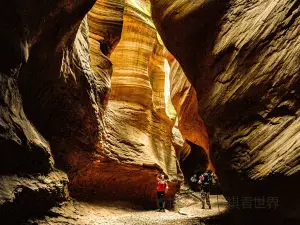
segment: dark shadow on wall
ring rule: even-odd
[[[186,182],[193,188],[195,188],[194,187],[190,181],[190,179],[196,172],[197,176],[199,176],[204,172],[205,172],[208,166],[208,157],[205,151],[202,147],[195,144],[187,140],[187,142],[190,146],[191,147],[191,151],[189,155],[183,160],[180,160],[180,165]]]
[[[191,148],[191,152],[190,153],[185,159],[180,161],[180,166],[182,171],[184,175],[185,182],[189,185],[192,190],[196,191],[200,191],[200,187],[201,186],[196,183],[191,183],[190,179],[195,173],[197,176],[197,178],[207,170],[209,164],[208,157],[205,151],[202,147],[195,144],[187,140],[186,140],[188,144],[189,144]],[[213,194],[221,194],[223,193],[219,183],[218,180],[214,180],[214,181],[210,187],[210,193]]]

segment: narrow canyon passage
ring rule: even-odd
[[[300,79],[299,46],[300,9],[298,0],[256,0],[226,0],[222,1],[206,0],[183,1],[179,0],[58,0],[49,1],[39,0],[7,1],[0,0],[0,148],[0,224],[208,224],[220,219],[217,223],[235,225],[269,224],[278,225],[298,225],[300,221],[299,195],[300,161]],[[200,175],[208,169],[215,171],[222,189],[212,189],[212,211],[200,209],[199,191],[191,185],[190,177],[195,174]],[[157,206],[156,174],[163,172],[167,177],[169,188],[166,205],[169,210],[165,214],[153,211]]]
[[[197,168],[184,162],[185,158],[181,158],[184,154],[186,158],[191,152],[190,147],[181,133],[179,127],[181,122],[177,117],[177,113],[172,103],[170,80],[172,73],[178,73],[178,64],[172,55],[166,49],[152,21],[149,1],[126,1],[117,8],[111,8],[108,2],[98,1],[87,15],[87,23],[90,28],[88,42],[92,44],[90,48],[91,70],[102,74],[103,60],[110,62],[110,76],[106,77],[106,82],[110,89],[102,106],[103,111],[99,112],[102,129],[101,136],[96,145],[96,149],[100,156],[93,159],[77,171],[69,174],[69,188],[72,196],[81,199],[103,198],[128,200],[138,202],[143,202],[151,208],[156,206],[156,181],[155,176],[161,171],[165,173],[169,181],[169,195],[172,199],[183,182],[183,174],[181,170],[183,162],[190,171],[187,175],[187,181]],[[203,158],[207,158],[206,153],[195,154],[195,162],[204,163],[199,173],[205,171],[208,165]],[[77,167],[81,154],[75,155],[71,153],[71,158],[76,157],[67,162],[72,168]],[[201,134],[206,132],[203,125],[198,136],[203,139],[207,139],[207,135],[202,138]],[[108,7],[110,14],[102,8]],[[196,142],[204,148],[203,142]],[[193,152],[204,150],[195,148]],[[177,65],[176,69],[173,69],[173,64]]]

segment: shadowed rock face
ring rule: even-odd
[[[152,0],[152,11],[155,24],[165,44],[172,54],[177,58],[189,80],[196,90],[201,116],[207,128],[211,143],[210,154],[225,193],[229,201],[234,195],[240,198],[249,196],[253,198],[258,196],[275,197],[279,202],[279,207],[275,211],[255,210],[260,216],[251,215],[250,220],[263,223],[271,219],[282,225],[289,218],[299,218],[299,194],[294,195],[300,187],[295,181],[299,179],[299,158],[300,154],[299,135],[299,96],[300,79],[299,72],[299,1],[273,1],[269,0],[253,1],[192,1],[188,3],[182,1]],[[249,210],[243,210],[243,217]]]
[[[0,212],[1,222],[6,224],[15,223],[23,217],[28,217],[34,214],[43,212],[59,202],[66,199],[68,194],[66,187],[68,180],[65,174],[55,169],[52,154],[57,148],[58,142],[52,141],[66,131],[67,122],[65,108],[65,104],[67,96],[63,94],[74,89],[67,80],[72,77],[59,72],[64,70],[69,62],[75,36],[81,20],[93,4],[93,1],[53,1],[49,2],[32,0],[24,1],[0,1],[0,24],[2,31],[0,35],[1,58],[0,63],[0,157]],[[58,119],[61,115],[64,119]]]
[[[125,0],[116,0],[112,1],[106,0],[97,0],[96,2],[88,14],[88,19],[90,43],[90,49],[93,69],[96,70],[97,61],[102,59],[98,56],[102,54],[101,53],[109,57],[118,43],[120,39],[122,30]]]
[[[59,24],[60,17],[53,21],[59,20],[57,25],[51,24],[47,35],[42,36],[46,40],[42,40],[32,48],[32,54],[28,61],[22,68],[20,72],[19,81],[21,93],[23,97],[26,113],[40,131],[49,140],[58,167],[65,168],[65,163],[68,151],[93,151],[100,135],[99,134],[99,129],[101,118],[102,103],[104,102],[108,88],[102,80],[97,78],[99,75],[91,70],[89,51],[88,34],[88,28],[86,19],[81,22],[86,12],[82,10],[80,17],[73,21],[63,20],[62,25]],[[58,29],[57,34],[52,29]],[[54,36],[52,42],[50,36]]]
[[[207,169],[208,165],[208,157],[204,149],[201,147],[192,143],[193,142],[187,142],[190,146],[191,151],[190,153],[187,157],[180,161],[181,168],[185,178],[186,182],[190,183],[190,179],[195,173],[199,176],[204,173]]]

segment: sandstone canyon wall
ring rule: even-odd
[[[120,18],[110,24],[123,24],[121,32],[115,32],[109,27],[108,32],[112,31],[121,35],[120,42],[114,47],[109,47],[108,55],[113,65],[113,71],[111,79],[111,91],[103,112],[103,128],[100,140],[97,144],[97,151],[99,155],[82,161],[82,155],[75,155],[71,162],[73,168],[77,166],[80,170],[70,175],[70,190],[76,197],[91,197],[127,199],[142,201],[149,201],[153,204],[156,200],[156,174],[160,171],[165,172],[170,180],[170,188],[169,197],[173,197],[179,187],[182,177],[172,140],[172,129],[175,118],[167,116],[166,109],[164,85],[165,81],[165,73],[164,69],[165,59],[163,53],[164,45],[159,41],[157,33],[150,16],[150,1],[141,1],[125,0],[124,5],[124,15],[113,13],[113,15],[119,15],[122,19],[122,23],[117,23]],[[100,51],[103,37],[111,37],[111,34],[98,34],[102,28],[102,21],[95,18],[105,18],[95,7],[99,7],[96,4],[89,14],[89,24],[91,24],[91,57],[93,66],[96,70],[104,68],[96,63],[107,57]],[[107,20],[112,19],[109,14]],[[107,40],[115,40],[113,37]]]
[[[26,216],[45,210],[68,197],[67,184],[69,179],[69,188],[71,196],[85,198],[112,198],[156,202],[156,185],[155,176],[160,171],[165,172],[170,180],[170,188],[169,197],[174,196],[183,177],[176,154],[189,153],[187,142],[175,143],[173,128],[175,116],[166,87],[167,62],[164,52],[164,47],[151,19],[149,1],[118,0],[112,1],[57,1],[50,3],[29,0],[21,3],[7,5],[7,10],[1,14],[1,23],[6,31],[0,34],[3,48],[1,65],[1,148],[3,156],[0,160],[1,176],[1,215],[23,211]],[[35,207],[28,208],[30,201]],[[59,170],[65,171],[68,176]],[[44,201],[43,207],[39,206]]]
[[[170,94],[172,101],[177,113],[178,124],[178,128],[185,140],[190,142],[195,152],[189,155],[189,158],[195,158],[195,163],[189,162],[192,159],[187,159],[187,163],[182,161],[181,166],[185,168],[185,165],[189,167],[184,170],[189,172],[185,174],[187,179],[192,176],[195,171],[202,173],[207,169],[214,169],[209,156],[210,152],[209,142],[209,138],[203,121],[200,114],[200,110],[199,105],[197,99],[197,94],[195,90],[188,80],[181,67],[177,60],[169,56],[168,59],[171,66],[170,71]],[[200,166],[196,164],[202,164],[200,170],[195,168]],[[202,163],[206,160],[208,160],[208,166],[206,163]]]
[[[257,215],[251,210],[243,210],[240,224],[266,223],[283,224],[299,218],[299,149],[299,80],[299,0],[259,0],[255,1],[237,0],[209,1],[151,0],[152,7],[149,0],[46,1],[26,0],[10,2],[0,2],[1,48],[0,73],[0,216],[10,218],[17,213],[23,217],[43,212],[68,197],[67,183],[70,179],[69,188],[71,196],[91,199],[108,198],[156,202],[156,174],[160,171],[167,173],[170,180],[170,197],[174,196],[182,179],[182,170],[189,177],[193,171],[190,166],[198,163],[198,156],[204,169],[208,163],[204,151],[209,154],[220,180],[227,199],[250,197],[260,197],[277,199],[279,205],[276,210],[256,210]],[[177,113],[177,125],[168,94],[168,76],[170,76],[170,96]],[[163,44],[151,19],[150,8],[157,28],[163,40]],[[166,51],[164,43],[174,58]]]
[[[299,163],[300,150],[299,139],[299,115],[300,111],[299,102],[300,87],[299,40],[299,1],[295,0],[274,1],[270,0],[248,1],[229,0],[225,1],[185,1],[152,0],[152,14],[157,28],[166,46],[179,62],[192,85],[196,90],[200,113],[208,132],[211,141],[210,146],[210,154],[213,164],[220,179],[223,190],[229,201],[234,197],[238,197],[241,201],[244,197],[251,197],[252,210],[241,210],[244,220],[241,224],[267,223],[282,224],[299,219],[299,194],[296,194],[300,188],[298,181],[300,176]],[[267,200],[273,198],[278,200],[279,207],[275,210],[266,210],[254,208],[254,198],[262,195]]]
[[[14,2],[0,1],[1,15],[0,22],[2,29],[0,36],[1,44],[0,77],[1,83],[0,100],[0,143],[1,147],[0,168],[0,213],[2,222],[15,224],[16,220],[46,211],[52,206],[68,198],[67,186],[68,178],[64,173],[56,169],[52,155],[63,146],[62,139],[71,133],[66,114],[76,111],[68,104],[64,109],[65,103],[72,100],[68,99],[68,92],[73,98],[77,93],[78,87],[86,81],[81,77],[81,68],[75,67],[76,59],[80,61],[78,53],[82,48],[78,46],[78,51],[73,53],[74,41],[80,23],[86,13],[93,5],[94,1],[77,1],[72,4],[68,1],[53,1],[47,3],[43,1],[28,0]],[[71,143],[76,140],[70,137]]]
[[[190,152],[189,147],[174,126],[176,114],[170,101],[168,82],[169,68],[165,53],[165,48],[155,28],[150,15],[150,1],[117,0],[113,1],[54,1],[47,3],[43,1],[27,0],[16,4],[0,2],[1,16],[0,20],[3,30],[0,36],[2,50],[0,65],[0,142],[1,146],[0,169],[0,218],[9,218],[11,223],[17,222],[11,218],[22,219],[44,212],[54,205],[68,198],[68,179],[71,196],[85,198],[112,198],[156,202],[155,176],[160,171],[165,172],[170,180],[169,198],[175,195],[183,178],[178,159],[184,160]],[[176,131],[179,138],[175,138]]]
[[[197,100],[197,95],[195,90],[187,79],[181,67],[178,62],[174,59],[171,64],[170,81],[171,88],[170,92],[173,104],[178,114],[178,126],[182,135],[188,140],[200,146],[209,154],[209,141],[205,126],[200,116],[198,103]]]

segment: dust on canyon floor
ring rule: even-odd
[[[222,195],[212,195],[211,197],[212,209],[201,209],[201,203],[198,198],[200,197],[198,192],[185,191],[177,196],[175,206],[174,208],[165,212],[159,212],[155,210],[147,210],[140,206],[137,206],[129,203],[117,201],[111,202],[104,201],[95,203],[88,202],[69,201],[58,207],[53,208],[46,217],[36,220],[27,222],[24,224],[37,225],[50,225],[54,224],[65,225],[119,225],[123,224],[132,225],[148,225],[152,224],[169,225],[173,224],[192,225],[215,224],[220,224],[213,222],[214,223],[205,222],[211,219],[225,214],[228,209],[228,204]]]

